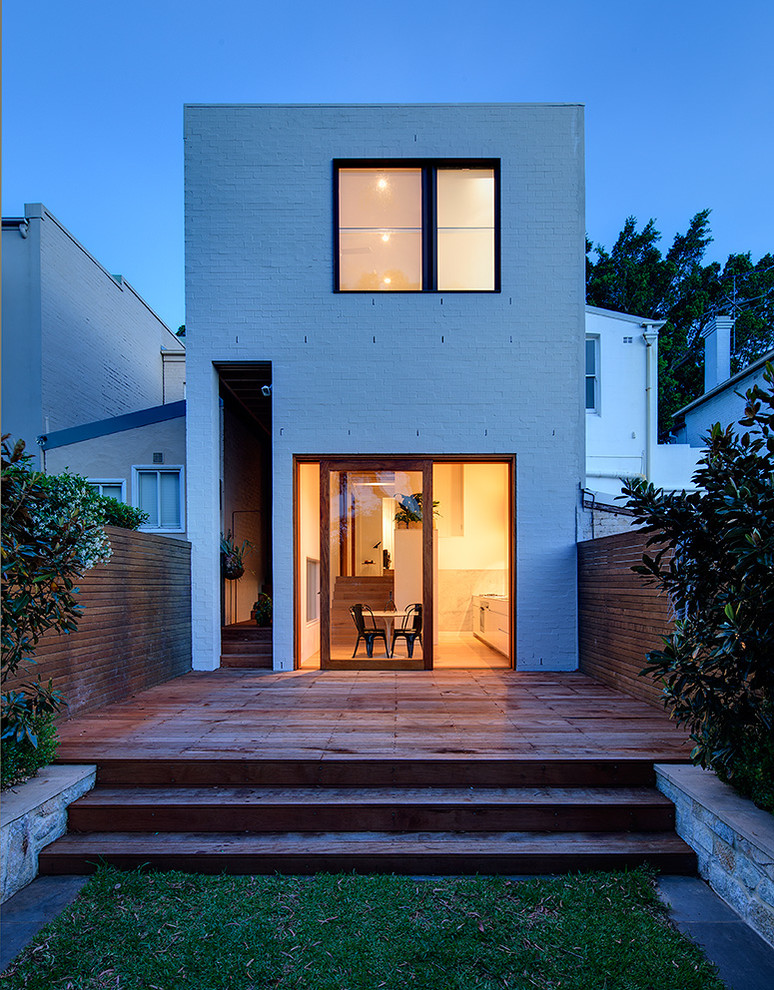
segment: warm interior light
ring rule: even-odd
[[[377,181],[377,186],[381,191],[387,188],[388,183],[386,179],[382,177]]]
[[[391,282],[391,278],[387,277],[384,278],[384,283],[386,284],[390,284]]]
[[[389,242],[390,238],[390,233],[386,232],[381,234],[381,240],[386,243]]]

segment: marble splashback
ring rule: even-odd
[[[506,572],[486,569],[474,570],[453,570],[439,569],[437,577],[437,591],[439,622],[439,629],[443,632],[469,632],[473,630],[474,617],[472,599],[474,595],[494,594],[507,596]]]

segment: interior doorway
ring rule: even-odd
[[[412,670],[459,667],[504,668],[513,666],[514,617],[514,458],[333,457],[317,459],[296,458],[296,602],[296,665],[304,668]]]

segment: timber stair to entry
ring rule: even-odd
[[[98,763],[97,788],[69,806],[69,833],[40,852],[41,874],[90,873],[100,859],[122,868],[178,869],[206,873],[312,873],[320,871],[426,874],[528,874],[632,867],[647,861],[667,873],[695,874],[695,853],[674,834],[674,806],[655,789],[653,765],[646,760],[526,759],[372,759],[194,760],[112,759]]]
[[[272,627],[259,627],[252,621],[221,627],[221,666],[228,668],[257,669],[273,669]]]
[[[377,576],[340,576],[336,578],[330,616],[331,638],[338,647],[355,642],[356,630],[349,610],[354,604],[361,603],[368,605],[372,610],[383,610],[388,602],[393,597],[394,585],[393,575]]]

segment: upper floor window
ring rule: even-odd
[[[133,504],[148,514],[148,520],[140,529],[161,532],[165,531],[184,532],[182,501],[183,492],[182,477],[182,467],[169,467],[161,469],[133,466]]]
[[[599,412],[599,338],[590,336],[585,339],[585,407],[587,411]]]
[[[125,481],[122,479],[87,479],[87,483],[99,494],[107,497],[111,497],[121,502],[125,502]]]
[[[396,160],[383,162],[361,161],[335,161],[336,255],[336,288],[341,291],[499,291],[499,161],[404,161]]]

